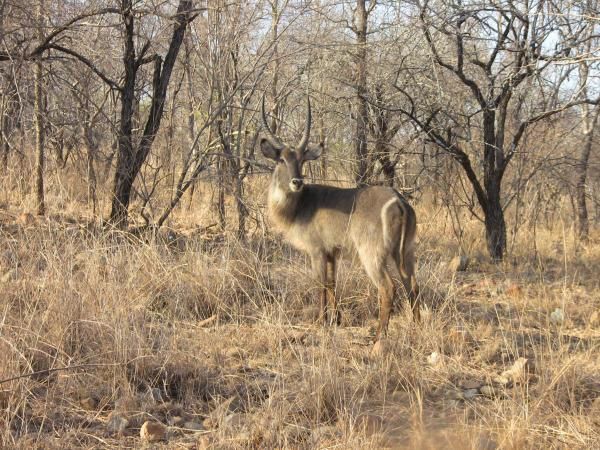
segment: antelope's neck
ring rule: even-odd
[[[297,213],[300,195],[299,193],[295,194],[280,188],[275,180],[273,180],[270,186],[268,197],[268,206],[269,214],[277,227],[284,231],[291,226]]]

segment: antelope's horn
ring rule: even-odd
[[[297,147],[297,152],[304,153],[307,147],[309,139],[311,127],[311,119],[312,121],[310,99],[307,95],[307,106],[306,123],[304,132],[300,142]]]
[[[265,109],[265,96],[263,93],[262,100],[262,105],[261,109],[264,132],[266,138],[272,146],[280,150],[285,146],[279,140],[272,132],[268,124]]]

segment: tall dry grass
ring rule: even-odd
[[[189,231],[204,219],[199,212],[183,210],[173,219],[171,233],[137,236],[102,230],[93,221],[67,220],[77,209],[75,200],[63,200],[60,213],[43,220],[19,216],[23,202],[5,203],[0,219],[0,356],[0,445],[6,448],[140,448],[139,428],[146,419],[169,425],[167,440],[155,445],[166,448],[375,448],[447,449],[600,448],[599,277],[600,247],[597,240],[586,247],[576,245],[568,222],[557,221],[551,228],[523,226],[505,263],[494,265],[487,263],[481,225],[464,216],[460,225],[464,232],[459,244],[445,209],[425,199],[416,205],[419,220],[419,278],[425,305],[423,324],[414,325],[399,303],[392,320],[385,355],[376,358],[370,354],[377,311],[375,292],[357,262],[346,258],[338,273],[338,293],[343,314],[343,326],[327,330],[316,324],[315,284],[311,281],[309,262],[258,223],[244,244],[227,234],[202,235]],[[495,385],[493,379],[520,358],[527,358],[526,371],[519,380],[505,386]],[[452,273],[448,261],[462,250],[472,258],[467,272]],[[552,323],[550,314],[558,307],[565,313],[563,323]],[[494,395],[468,394],[484,385],[494,386]],[[114,428],[115,417],[126,419],[127,427]],[[192,432],[184,423],[195,423],[203,430]]]

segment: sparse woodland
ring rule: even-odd
[[[405,0],[88,0],[0,0],[0,448],[342,448],[473,449],[600,448],[600,3],[596,0]],[[305,165],[306,182],[348,187],[380,184],[394,187],[407,198],[417,214],[417,275],[422,305],[420,324],[412,322],[403,297],[396,301],[385,345],[372,352],[378,310],[377,295],[356,257],[349,255],[339,263],[336,294],[341,310],[341,326],[324,328],[318,321],[318,290],[307,255],[295,250],[275,232],[265,210],[272,163],[260,153],[262,97],[272,132],[293,143],[303,132],[308,96],[312,105],[311,143],[324,145],[323,157]]]

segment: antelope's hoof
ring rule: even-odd
[[[370,354],[371,358],[382,358],[388,355],[390,351],[390,346],[387,339],[383,338],[379,338],[375,343],[372,348]]]

